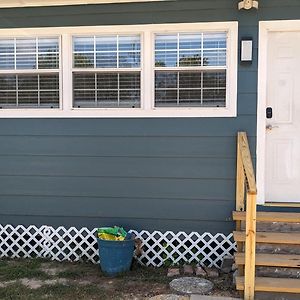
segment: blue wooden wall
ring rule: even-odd
[[[235,175],[236,135],[239,130],[248,131],[252,151],[255,155],[256,127],[257,66],[257,41],[259,20],[282,19],[300,19],[300,0],[261,0],[259,11],[237,11],[237,0],[179,0],[169,2],[133,4],[14,9],[0,9],[0,28],[58,26],[190,22],[225,21],[239,21],[239,37],[245,36],[254,38],[254,60],[252,66],[239,66],[238,81],[238,118],[108,119],[0,119],[0,224],[22,224],[80,226],[92,227],[117,224],[136,229],[211,232],[230,232],[234,226],[230,215],[235,205]]]

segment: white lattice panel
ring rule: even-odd
[[[65,260],[72,261],[77,261],[81,260],[88,261],[95,263],[99,263],[98,249],[96,235],[96,229],[90,230],[86,228],[78,229],[74,227],[68,228],[62,227],[54,228],[50,226],[43,226],[39,227],[33,226],[25,227],[21,225],[14,227],[10,225],[0,225],[0,257],[10,257],[14,258],[27,257],[46,257],[54,260],[61,261]],[[226,235],[220,233],[213,235],[209,233],[200,234],[196,232],[189,233],[181,232],[176,233],[169,231],[163,233],[159,231],[150,232],[146,231],[131,231],[136,237],[141,239],[143,244],[143,255],[137,259],[141,264],[149,266],[159,267],[165,264],[200,263],[203,265],[219,267],[222,260],[225,255],[232,255],[236,248],[232,234]]]

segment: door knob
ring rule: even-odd
[[[275,128],[279,128],[279,126],[274,126],[270,124],[269,124],[267,125],[266,126],[266,130],[271,130]]]

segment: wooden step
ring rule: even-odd
[[[293,293],[300,293],[300,279],[280,278],[260,277],[256,277],[255,280],[255,291],[264,292],[262,291],[268,292],[272,292]],[[244,290],[244,278],[242,277],[236,277],[236,286],[237,290]]]
[[[256,265],[259,266],[267,266],[295,268],[300,268],[300,255],[296,255],[274,254],[263,254],[259,253],[257,254],[256,255]],[[235,263],[238,265],[244,265],[245,263],[245,254],[243,253],[236,253],[235,256]]]
[[[300,233],[298,232],[283,233],[273,232],[257,232],[256,235],[256,242],[259,243],[283,244],[300,244]],[[233,234],[234,234],[234,238],[236,242],[245,242],[246,236],[244,231],[234,231]]]
[[[260,222],[276,222],[295,223],[300,223],[300,213],[291,213],[271,212],[257,212],[257,221]],[[245,221],[246,217],[246,212],[234,211],[233,214],[233,220],[238,221]]]

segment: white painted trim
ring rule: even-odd
[[[257,179],[257,192],[258,190],[257,200],[258,204],[265,204],[265,166],[266,144],[266,138],[265,134],[266,120],[265,116],[267,91],[267,66],[268,44],[268,32],[285,31],[300,31],[300,20],[281,20],[279,21],[263,21],[259,22],[259,42],[258,65],[258,92],[257,115],[257,149],[256,147],[257,165],[256,171]]]
[[[61,39],[62,82],[63,86],[62,93],[62,100],[60,109],[4,109],[0,110],[0,118],[58,118],[84,117],[93,118],[102,117],[107,118],[122,117],[126,118],[171,117],[235,117],[237,114],[237,77],[238,47],[238,22],[211,22],[209,23],[189,23],[167,24],[135,25],[131,25],[68,27],[38,28],[6,29],[0,29],[0,38],[3,37],[46,36],[60,35]],[[226,31],[228,36],[227,51],[227,81],[226,108],[154,108],[154,41],[153,37],[155,33],[186,32],[196,32],[203,31],[209,32],[218,31]],[[71,35],[94,35],[96,34],[141,34],[142,46],[141,50],[142,76],[141,86],[142,90],[141,101],[141,108],[132,109],[114,108],[72,108],[72,52]]]
[[[56,6],[77,5],[97,4],[128,3],[148,2],[167,1],[173,1],[171,0],[1,0],[0,7],[1,8],[23,7],[28,7],[49,6]]]

